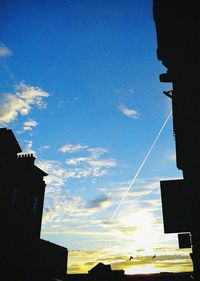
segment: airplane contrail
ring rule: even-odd
[[[117,212],[121,206],[123,202],[131,188],[144,165],[149,156],[155,145],[160,136],[168,121],[172,114],[172,110],[167,117],[165,121],[159,131],[154,141],[146,155],[143,161],[137,171],[129,186],[126,191],[118,205],[110,219],[110,221],[114,218]]]

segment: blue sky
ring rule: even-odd
[[[159,74],[166,70],[157,59],[156,54],[157,43],[152,11],[152,1],[127,0],[107,1],[90,0],[36,1],[10,1],[1,3],[0,62],[0,125],[13,130],[24,152],[33,152],[37,158],[36,164],[48,173],[42,231],[43,238],[69,248],[69,272],[85,272],[98,262],[111,263],[113,268],[123,268],[129,273],[191,270],[191,264],[187,250],[179,250],[176,235],[163,235],[159,180],[181,177],[181,172],[176,169],[172,119],[170,119],[152,152],[114,219],[110,222],[110,218],[128,187],[171,109],[170,100],[162,94],[163,90],[170,90],[172,85],[159,83]],[[151,257],[156,251],[158,259],[152,264]],[[130,254],[135,256],[135,262],[127,261]]]

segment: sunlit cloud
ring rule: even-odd
[[[43,217],[43,224],[50,221],[54,222],[55,218],[60,222],[62,222],[73,218],[73,221],[83,220],[84,217],[87,217],[87,221],[90,215],[95,213],[100,212],[110,206],[112,203],[109,198],[104,195],[98,196],[93,199],[89,200],[89,201],[80,196],[71,195],[66,189],[60,187],[61,182],[57,178],[53,180],[54,187],[51,185],[46,187],[45,206]],[[84,231],[84,227],[86,227],[85,223],[83,228],[82,226],[82,231]],[[62,230],[63,227],[60,225]],[[80,222],[77,224],[80,225]]]
[[[69,193],[67,189],[47,187],[46,200],[43,221],[42,235],[56,235],[67,234],[79,237],[79,246],[82,242],[83,248],[87,247],[87,244],[92,241],[94,248],[92,252],[81,249],[69,252],[70,257],[69,260],[68,272],[73,273],[87,273],[93,266],[99,262],[110,263],[113,269],[123,269],[128,273],[149,273],[165,271],[177,272],[184,269],[183,264],[185,265],[185,271],[192,270],[191,261],[188,254],[176,248],[170,249],[174,244],[174,239],[178,238],[174,235],[166,236],[163,232],[162,225],[162,221],[158,221],[155,211],[160,207],[160,199],[153,196],[149,198],[144,194],[140,194],[141,197],[134,202],[134,196],[130,201],[114,220],[111,222],[103,215],[104,218],[95,218],[95,214],[99,214],[104,210],[111,207],[115,202],[115,198],[105,193],[95,197],[89,201],[80,196],[75,196]],[[138,183],[137,189],[143,186],[145,191],[153,189],[155,191],[158,186],[156,178],[150,179],[141,179]],[[117,185],[121,188],[122,193],[125,182]],[[129,255],[134,255],[134,261],[129,261]],[[147,200],[147,206],[139,201]],[[104,245],[101,249],[97,249],[97,245]],[[153,254],[156,254],[156,258],[152,260]],[[163,242],[163,237],[166,237],[166,242]],[[163,245],[167,246],[165,249]],[[87,237],[90,237],[88,241]]]
[[[70,153],[79,153],[78,157],[73,157],[66,160],[65,165],[61,162],[57,161],[46,161],[42,160],[38,161],[39,167],[44,170],[50,175],[45,178],[47,183],[42,228],[42,235],[52,236],[59,235],[73,235],[73,237],[79,237],[78,241],[78,245],[88,248],[92,240],[94,248],[102,245],[102,255],[90,260],[88,255],[84,262],[76,257],[70,261],[69,268],[69,272],[86,272],[94,265],[100,261],[110,263],[114,269],[124,269],[128,272],[136,273],[143,270],[147,272],[159,272],[167,268],[165,260],[161,258],[157,257],[157,263],[152,264],[152,256],[154,255],[156,247],[165,245],[171,248],[177,240],[176,235],[166,236],[163,231],[163,226],[161,210],[160,189],[160,177],[148,178],[138,178],[134,186],[130,191],[125,201],[115,219],[111,223],[109,220],[112,210],[123,195],[131,181],[118,182],[114,182],[95,190],[100,193],[95,193],[89,199],[81,193],[77,196],[67,189],[71,179],[81,179],[103,175],[108,168],[115,167],[116,163],[113,159],[105,158],[107,150],[103,148],[91,148],[88,146],[82,146]],[[172,264],[170,268],[177,271],[180,266],[179,260],[173,265],[167,257],[167,253],[163,253],[166,257],[167,263]],[[190,264],[185,268],[191,269],[191,263],[185,257],[183,258],[185,265]],[[134,265],[128,259],[130,254],[135,256]],[[112,254],[110,254],[106,245],[112,245]],[[156,255],[162,255],[161,250],[157,250]],[[179,253],[174,253],[174,255],[179,255]],[[72,144],[70,148],[74,148]]]
[[[106,209],[112,202],[104,195],[96,197],[90,200],[89,201],[80,196],[71,195],[67,190],[59,188],[47,187],[46,190],[45,205],[43,217],[44,233],[59,233],[63,233],[71,231],[75,231],[77,234],[81,235],[82,232],[86,232],[88,231],[87,227],[92,225],[88,219],[92,214],[99,212]],[[58,222],[56,223],[61,223],[60,228],[53,231],[45,228],[45,224],[50,222],[53,223]],[[66,221],[68,222],[68,226],[66,230],[62,223]],[[97,235],[96,232],[90,230],[90,235]],[[84,223],[84,218],[88,221]],[[75,222],[77,222],[76,228],[75,226]]]
[[[74,215],[79,213],[81,214],[80,219],[84,216],[89,216],[93,213],[100,212],[115,205],[119,198],[124,191],[116,189],[116,191],[106,192],[102,193],[94,198],[88,201],[80,197],[74,197],[65,191],[63,189],[68,179],[73,178],[78,178],[84,176],[89,176],[89,172],[83,175],[83,171],[71,170],[65,170],[59,162],[53,161],[39,161],[37,163],[40,168],[49,174],[45,180],[47,184],[46,193],[46,205],[48,208],[48,214],[50,210],[58,217],[67,218],[66,214],[66,206],[69,206],[68,202],[70,202],[70,210],[67,212]],[[155,228],[155,225],[159,224],[161,227],[161,219],[159,222],[157,216],[155,216],[155,212],[161,208],[159,198],[152,198],[144,199],[147,193],[140,193],[141,200],[138,202],[138,193],[134,198],[134,191],[128,196],[132,196],[126,202],[119,214],[113,222],[109,222],[109,215],[107,215],[107,219],[98,220],[90,219],[89,224],[103,228],[110,228],[113,233],[114,228],[117,233],[126,231],[127,235],[133,231],[133,225],[135,230],[144,228],[143,225],[150,225]]]
[[[146,179],[140,179],[136,180],[135,184],[129,192],[120,209],[121,208],[123,212],[124,206],[126,210],[130,206],[135,209],[134,210],[142,208],[147,208],[147,206],[149,206],[151,200],[160,198],[160,178],[148,178]],[[130,184],[130,180],[125,182],[117,183],[113,183],[108,186],[105,191],[112,199],[115,204],[118,204],[124,195],[127,190],[127,188]],[[155,203],[154,205],[155,209],[157,206]],[[151,196],[152,198],[148,197]],[[155,201],[158,203],[160,202]]]
[[[11,56],[12,54],[11,50],[3,44],[1,42],[0,44],[0,58],[3,58]]]
[[[71,196],[67,191],[55,190],[50,190],[50,192],[49,193],[47,188],[47,193],[45,199],[45,205],[43,217],[43,225],[48,222],[55,223],[55,222],[59,223],[63,221],[63,219],[71,218],[71,217],[76,221],[75,219],[84,208],[84,202],[82,198],[78,196]],[[60,233],[64,231],[62,226],[60,224],[60,229],[56,232]]]
[[[93,199],[87,200],[78,196],[74,196],[69,193],[66,188],[69,183],[69,180],[78,179],[98,177],[102,176],[106,174],[108,169],[115,166],[115,161],[112,159],[97,158],[107,151],[102,148],[90,149],[87,145],[86,152],[90,155],[87,157],[82,159],[76,158],[71,159],[67,166],[62,163],[63,162],[52,160],[47,160],[37,159],[35,164],[49,175],[44,179],[47,185],[46,189],[45,202],[45,208],[44,212],[43,221],[44,222],[62,221],[68,219],[72,215],[81,219],[95,213],[102,211],[109,207],[112,203],[109,197],[105,194],[101,193],[101,195],[95,195]]]
[[[104,194],[102,194],[88,201],[82,197],[78,196],[73,196],[65,190],[59,188],[55,189],[47,186],[45,207],[43,219],[44,233],[53,234],[76,232],[76,235],[80,235],[80,242],[83,231],[85,236],[88,231],[95,241],[99,240],[99,235],[96,233],[100,233],[104,232],[104,242],[109,241],[110,237],[119,245],[124,249],[130,249],[130,240],[135,248],[145,247],[146,249],[150,249],[158,244],[162,230],[161,227],[161,221],[158,225],[157,219],[154,215],[154,209],[150,210],[149,208],[141,209],[139,204],[133,204],[132,209],[128,205],[112,223],[108,219],[94,219],[93,214],[100,214],[104,210],[111,207],[114,203],[111,198]],[[60,228],[54,229],[47,229],[45,226],[49,222],[56,223],[54,222],[60,223]],[[68,221],[67,228],[62,225],[64,221]],[[71,218],[74,218],[71,224],[70,222]],[[146,237],[146,233],[149,233],[148,237]]]
[[[139,116],[139,114],[136,110],[132,109],[131,109],[122,104],[121,103],[118,107],[119,111],[125,115],[126,116],[130,118],[138,118]]]
[[[23,82],[21,82],[15,86],[15,90],[14,93],[3,93],[0,97],[0,124],[4,124],[2,125],[8,124],[13,121],[20,115],[25,116],[29,114],[33,107],[38,107],[36,108],[42,109],[46,108],[46,104],[43,99],[49,96],[49,94],[38,87],[25,85]]]

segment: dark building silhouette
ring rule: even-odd
[[[66,274],[67,266],[67,249],[44,240],[40,239],[42,217],[45,191],[45,183],[43,179],[47,174],[36,166],[34,165],[35,157],[31,154],[20,154],[22,151],[12,131],[2,127],[0,130],[0,220],[1,224],[0,239],[0,280],[13,280],[13,276],[23,280],[32,281],[43,280],[48,277],[58,274]]]
[[[110,264],[105,264],[100,262],[96,265],[90,270],[89,270],[88,274],[89,276],[89,280],[94,281],[98,280],[100,281],[105,280],[112,281],[117,281],[124,280],[124,270],[112,270]]]
[[[200,72],[199,68],[200,62],[200,27],[199,0],[184,1],[174,0],[153,0],[153,10],[157,39],[157,57],[166,68],[166,73],[160,74],[160,82],[172,83],[171,90],[163,92],[172,100],[173,118],[173,129],[175,138],[176,152],[176,160],[177,168],[183,171],[183,181],[161,182],[162,202],[163,206],[164,228],[166,233],[187,232],[186,236],[179,235],[179,241],[187,237],[187,241],[191,241],[193,266],[194,270],[195,280],[200,280],[200,226],[199,222],[200,206],[200,179],[199,174],[200,144],[200,116],[199,112],[200,104],[200,85],[199,80]],[[181,246],[191,244],[180,242]]]
[[[111,265],[107,265],[103,263],[98,263],[98,264],[94,266],[91,270],[90,269],[88,273],[89,275],[91,280],[111,280],[111,273],[112,275]]]

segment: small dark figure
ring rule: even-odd
[[[129,261],[133,259],[133,256],[130,256]]]
[[[156,257],[155,253],[152,258],[152,259],[156,258]]]

